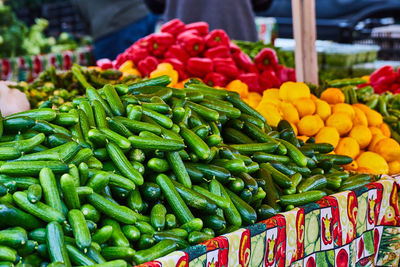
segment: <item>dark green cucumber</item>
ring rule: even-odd
[[[166,239],[168,240],[163,240],[158,243],[152,247],[148,249],[141,250],[137,252],[136,253],[133,258],[135,263],[137,264],[141,264],[158,258],[166,255],[176,250],[177,246],[177,244],[175,241]]]
[[[61,200],[57,185],[54,174],[53,173],[50,168],[44,168],[40,171],[39,176],[40,184],[41,184],[43,192],[43,196],[46,203],[53,208],[59,212],[62,212]]]
[[[192,149],[197,156],[201,159],[207,159],[210,155],[211,151],[207,144],[198,136],[192,131],[190,129],[186,128],[181,128],[181,132],[180,133],[183,138],[190,149]]]
[[[108,247],[104,247],[101,251],[101,255],[107,260],[123,259],[129,261],[131,261],[136,251],[129,247],[116,247],[106,246]]]
[[[74,182],[74,178],[69,174],[63,174],[60,179],[60,187],[63,194],[64,199],[66,206],[70,209],[79,209],[80,207],[80,202],[79,197],[76,191],[75,183]]]
[[[67,244],[66,247],[67,251],[71,261],[74,265],[83,266],[94,265],[97,263],[91,259],[80,251],[80,250],[69,244]]]
[[[50,108],[41,108],[39,109],[34,109],[17,113],[15,113],[11,115],[6,116],[4,119],[8,119],[22,117],[28,117],[35,120],[40,120],[51,121],[55,119],[56,117],[56,111]]]
[[[157,204],[153,206],[153,207],[150,214],[151,224],[157,231],[160,231],[164,229],[165,225],[165,218],[167,211],[165,207],[161,204]]]
[[[107,102],[104,100],[96,89],[89,87],[90,88],[86,88],[86,94],[90,101],[91,99],[92,103],[93,101],[97,101],[100,102],[100,103],[104,109],[107,115],[108,116],[112,116],[113,114],[111,109]]]
[[[285,195],[280,197],[279,202],[281,204],[284,206],[291,205],[299,206],[318,201],[320,199],[325,196],[326,196],[326,192],[316,190],[312,190],[307,192],[289,195]]]
[[[91,236],[92,242],[97,242],[98,244],[102,244],[107,242],[111,237],[113,232],[113,227],[110,225],[106,225],[101,228],[95,233]]]
[[[164,139],[160,139],[144,137],[136,136],[130,136],[129,140],[135,148],[144,149],[157,149],[163,151],[176,151],[184,148],[184,144],[181,142],[176,140]]]
[[[71,225],[72,230],[76,243],[77,247],[85,251],[90,246],[91,242],[91,236],[83,214],[80,210],[76,209],[71,209],[68,213],[68,219]]]
[[[92,103],[94,114],[95,122],[97,127],[102,128],[107,128],[108,126],[108,124],[106,120],[106,112],[104,108],[100,102],[96,100],[94,101],[92,101]]]
[[[169,204],[181,223],[186,223],[194,219],[193,215],[175,188],[175,187],[169,177],[163,174],[159,174],[156,179],[157,183],[161,188]]]
[[[99,128],[100,132],[102,132],[106,137],[108,139],[118,145],[121,149],[126,150],[130,148],[131,146],[131,144],[128,139],[121,135],[107,128]]]
[[[323,188],[327,185],[327,181],[325,176],[320,174],[318,174],[304,180],[298,185],[297,190],[298,193],[301,193],[313,190],[318,190]]]
[[[108,152],[110,157],[115,165],[116,165],[123,175],[130,179],[137,185],[142,185],[143,183],[143,176],[135,169],[133,167],[124,154],[120,148],[116,145],[110,142],[106,146]]]
[[[286,188],[290,188],[292,186],[292,182],[289,177],[288,177],[284,174],[276,169],[269,163],[262,163],[260,166],[261,168],[266,170],[267,172],[271,173],[272,177],[277,184],[281,186]]]
[[[79,104],[79,108],[82,110],[83,110],[87,117],[89,124],[90,127],[95,127],[96,125],[95,118],[92,107],[88,101],[83,101]]]
[[[51,262],[60,262],[64,264],[66,266],[71,266],[70,260],[68,254],[64,240],[64,236],[62,228],[60,224],[54,221],[52,221],[47,225],[46,230],[46,242],[48,249],[49,254]]]
[[[208,240],[213,238],[213,236],[206,233],[201,232],[197,231],[194,231],[190,233],[188,237],[189,244],[194,245]]]
[[[215,202],[206,196],[199,193],[178,183],[179,182],[172,181],[172,183],[177,191],[181,196],[188,206],[198,209],[207,214],[215,214],[217,206]]]
[[[42,194],[42,187],[38,184],[34,184],[30,186],[29,187],[27,192],[27,196],[28,200],[32,203],[36,203],[36,202],[41,200]]]
[[[255,142],[249,137],[245,134],[238,130],[233,128],[225,128],[222,133],[223,136],[225,141],[233,144],[250,144]]]
[[[15,227],[16,228],[12,228],[1,230],[0,233],[0,245],[8,246],[14,248],[20,248],[27,244],[28,238],[27,233],[23,228]]]
[[[109,84],[108,84],[103,87],[103,90],[106,97],[106,99],[110,107],[113,114],[117,116],[123,116],[125,113],[125,108],[121,101],[121,100],[117,92],[113,86]]]
[[[41,202],[40,201],[34,204],[31,203],[27,198],[27,194],[21,191],[19,191],[14,193],[13,198],[15,202],[20,208],[41,219],[47,222],[56,221],[60,223],[64,223],[66,219],[64,215],[60,212],[49,206]]]
[[[141,233],[137,227],[133,225],[124,225],[122,228],[122,230],[125,236],[131,241],[136,241],[140,239]]]
[[[326,159],[331,160],[334,164],[343,165],[350,164],[353,160],[352,158],[347,156],[341,155],[326,154],[322,154],[317,153],[315,156],[317,160],[318,161]]]
[[[129,241],[124,234],[121,229],[120,225],[117,221],[107,218],[103,221],[103,225],[111,226],[112,228],[112,234],[109,241],[113,246],[124,247],[129,247],[130,245]]]
[[[230,172],[223,168],[215,165],[210,164],[196,163],[186,163],[185,166],[188,166],[193,167],[201,171],[205,177],[206,178],[211,179],[215,178],[220,182],[224,184],[226,184],[231,176]]]
[[[4,142],[0,143],[0,147],[13,147],[20,151],[21,153],[24,152],[24,153],[28,152],[32,150],[37,146],[40,145],[44,140],[45,142],[45,135],[42,133],[40,133],[31,138],[23,140],[15,141]]]
[[[13,147],[0,147],[0,160],[10,160],[19,158],[22,154],[21,153],[17,148]]]
[[[121,206],[110,201],[100,195],[96,193],[91,194],[93,195],[88,196],[88,200],[90,204],[91,204],[97,209],[101,212],[112,218],[113,218],[123,223],[130,224],[131,224],[135,223],[137,215],[135,212],[128,208],[124,206]]]

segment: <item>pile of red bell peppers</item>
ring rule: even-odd
[[[114,63],[114,67],[118,67],[128,60],[132,61],[143,76],[147,76],[162,62],[169,62],[178,73],[180,81],[190,77],[200,77],[207,85],[223,87],[232,80],[238,79],[247,84],[250,91],[262,91],[269,88],[278,88],[284,81],[295,81],[295,73],[293,69],[279,65],[274,49],[265,48],[255,57],[254,62],[230,40],[225,31],[220,29],[209,31],[209,25],[205,22],[198,22],[186,24],[178,19],[174,19],[161,26],[161,32],[152,34],[141,39],[136,42],[117,57]]]
[[[384,92],[389,91],[395,94],[399,94],[400,92],[400,68],[398,68],[396,72],[392,66],[384,66],[377,70],[372,73],[369,80],[370,84],[374,89],[375,92],[380,94]]]

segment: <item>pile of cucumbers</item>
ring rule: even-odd
[[[0,259],[2,266],[29,264],[33,266],[124,266],[151,261],[178,249],[182,249],[268,218],[282,211],[312,202],[337,191],[351,189],[371,181],[369,175],[348,175],[340,165],[349,163],[353,160],[346,156],[326,154],[334,149],[328,144],[303,143],[297,139],[289,123],[283,120],[275,130],[267,125],[263,116],[242,101],[236,93],[211,88],[195,80],[189,81],[184,89],[169,88],[170,77],[163,76],[128,85],[106,85],[98,91],[92,87],[78,69],[75,74],[82,86],[86,88],[86,96],[73,99],[73,106],[59,110],[43,108],[23,112],[2,118],[0,128]]]

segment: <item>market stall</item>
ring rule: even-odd
[[[398,266],[400,257],[398,252],[399,246],[400,222],[396,181],[391,177],[387,177],[379,182],[360,187],[352,191],[343,192],[326,197],[315,203],[283,213],[256,224],[210,240],[182,251],[172,253],[155,261],[147,263],[140,266],[289,266]]]

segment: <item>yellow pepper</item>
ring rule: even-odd
[[[248,94],[248,88],[247,84],[242,82],[243,81],[238,80],[234,80],[230,82],[226,87],[227,90],[232,91],[238,92],[242,98],[246,98]]]
[[[173,86],[176,84],[177,84],[179,78],[178,76],[178,72],[174,70],[172,65],[168,63],[160,63],[154,71],[150,73],[150,78],[153,78],[158,77],[164,75],[168,75],[171,79],[171,83],[167,85],[169,86]]]

